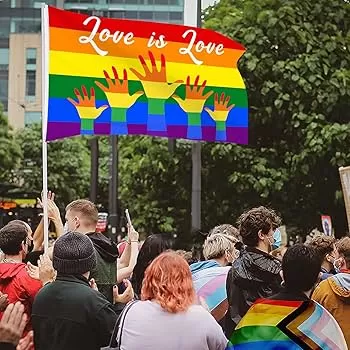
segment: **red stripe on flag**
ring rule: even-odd
[[[165,35],[165,40],[168,41],[184,43],[184,49],[189,44],[192,37],[191,35],[187,35],[185,40],[182,36],[188,29],[194,30],[197,33],[195,43],[201,40],[206,46],[210,43],[219,44],[223,44],[225,48],[240,50],[245,51],[245,48],[240,44],[216,32],[210,30],[195,28],[172,24],[165,24],[153,22],[135,21],[119,19],[111,19],[99,17],[101,20],[101,24],[98,31],[99,32],[103,29],[108,29],[112,35],[117,31],[126,33],[133,32],[135,39],[136,37],[149,39],[154,32],[157,37],[160,35]],[[92,31],[96,22],[96,21],[91,20],[87,26],[83,25],[84,20],[91,16],[76,13],[59,9],[49,6],[49,26],[53,27],[77,30],[82,31]]]

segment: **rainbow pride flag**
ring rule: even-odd
[[[319,304],[311,300],[304,301],[270,300],[264,299],[258,301],[252,306],[236,328],[230,340],[227,350],[262,350],[295,350],[299,349],[314,350],[344,350],[348,349],[342,332],[339,326],[330,313]]]
[[[48,82],[47,141],[78,135],[119,135],[134,134],[186,139],[237,143],[248,144],[248,109],[247,94],[244,82],[237,67],[237,62],[246,50],[242,45],[213,31],[177,25],[103,18],[78,14],[46,6],[46,13],[43,17],[48,38],[46,51],[48,60],[47,70]]]

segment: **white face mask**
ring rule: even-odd
[[[340,263],[342,260],[342,258],[337,258],[339,259],[335,259],[333,264],[334,270],[337,272],[335,273],[339,273],[341,268],[341,263]]]

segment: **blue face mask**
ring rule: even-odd
[[[273,249],[276,249],[280,247],[282,242],[281,233],[279,229],[276,229],[273,236],[274,243],[273,244]]]

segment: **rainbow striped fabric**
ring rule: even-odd
[[[260,349],[269,350],[292,350],[301,349],[314,350],[318,349],[327,350],[346,350],[347,346],[344,337],[340,328],[335,320],[327,310],[317,303],[313,301],[300,301],[268,300],[264,299],[255,303],[238,325],[231,338],[230,343],[227,349],[244,350],[255,350]]]
[[[43,34],[48,36],[48,71],[49,77],[47,141],[82,134],[86,135],[135,134],[244,144],[248,143],[248,106],[245,85],[237,67],[237,62],[245,50],[243,46],[217,33],[208,30],[182,26],[147,22],[101,18],[73,13],[47,6],[47,32]]]

